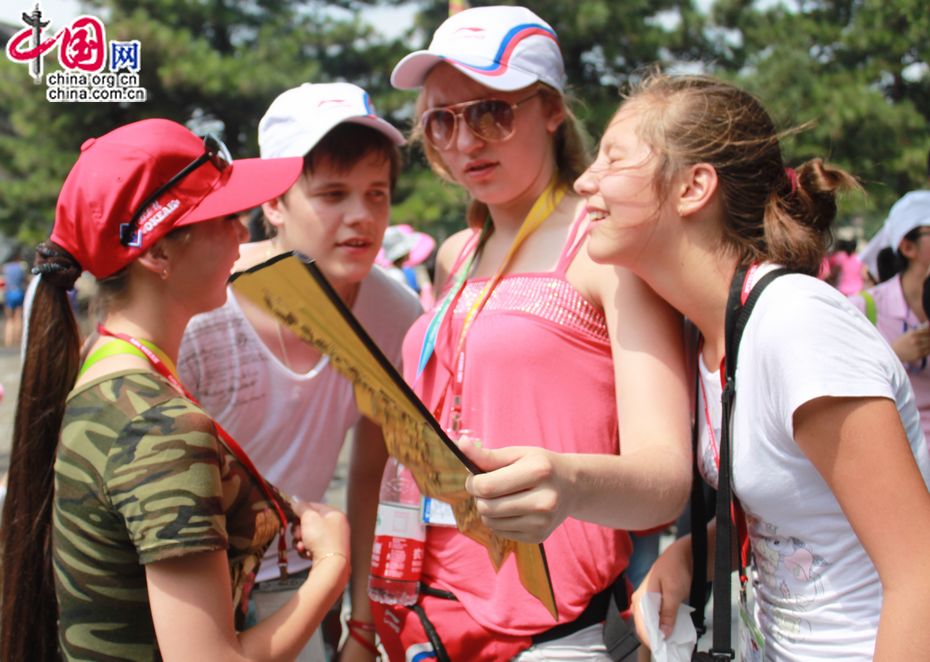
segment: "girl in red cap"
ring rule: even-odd
[[[86,142],[60,193],[52,238],[38,247],[34,272],[41,277],[33,308],[17,410],[7,494],[3,512],[3,582],[0,657],[6,660],[106,659],[291,659],[308,639],[345,584],[348,572],[348,528],[343,515],[324,506],[290,503],[257,473],[245,453],[188,395],[173,369],[182,334],[190,317],[224,303],[226,282],[245,232],[234,215],[288,190],[301,171],[301,159],[231,161],[223,145],[210,136],[202,140],[172,121],[153,119],[130,124]],[[298,595],[286,607],[252,629],[237,633],[253,576],[266,547],[292,526],[300,548],[316,562]],[[105,308],[98,331],[81,352],[77,327],[65,294],[84,269],[97,277]]]

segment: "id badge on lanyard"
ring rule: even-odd
[[[435,526],[456,527],[457,525],[452,508],[448,503],[426,496],[421,496],[421,518],[424,524],[428,526]],[[472,435],[467,431],[459,431],[457,432],[450,432],[451,439],[457,440],[463,437]]]
[[[421,517],[424,524],[431,526],[440,526],[455,527],[456,523],[452,508],[448,503],[429,497],[423,496],[421,499]]]
[[[765,644],[764,637],[753,614],[754,595],[749,585],[753,580],[754,569],[747,567],[746,572],[748,576],[748,581],[742,582],[739,592],[739,645],[740,659],[746,662],[763,662],[765,658]]]

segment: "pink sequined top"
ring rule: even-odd
[[[584,240],[584,213],[573,224],[554,272],[508,274],[502,278],[473,324],[466,341],[462,402],[462,426],[489,448],[518,445],[537,445],[559,452],[618,453],[618,431],[611,350],[603,311],[588,302],[566,279],[565,273]],[[452,527],[430,526],[428,533],[423,579],[428,585],[453,592],[475,620],[490,631],[519,636],[531,635],[556,625],[544,607],[521,586],[512,556],[496,575],[485,549]],[[593,596],[611,584],[627,565],[631,545],[627,533],[568,518],[544,543],[561,622],[575,620]],[[450,316],[440,329],[433,358],[417,382],[415,378],[419,354],[431,314],[424,315],[413,324],[406,337],[403,352],[406,379],[432,412],[443,401],[439,422],[449,428],[450,366],[465,315],[488,279],[468,280]],[[477,240],[477,231],[462,252],[458,264],[469,254]]]

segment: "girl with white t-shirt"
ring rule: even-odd
[[[702,335],[697,423],[699,427],[699,468],[713,486],[717,481],[716,442],[720,433],[719,406],[725,339],[725,307],[737,267],[749,267],[749,284],[779,264],[794,273],[775,279],[758,300],[742,336],[736,378],[737,393],[732,430],[732,490],[746,513],[754,574],[752,619],[763,640],[762,649],[741,659],[820,660],[913,660],[930,656],[930,564],[926,553],[930,545],[930,460],[906,372],[874,328],[844,296],[816,278],[836,211],[835,192],[856,184],[849,175],[814,158],[795,170],[785,167],[773,122],[756,99],[733,85],[705,77],[659,77],[650,78],[624,102],[607,127],[597,159],[575,185],[586,196],[593,224],[588,251],[596,261],[627,266],[696,324]],[[686,536],[669,547],[655,564],[634,598],[634,608],[645,591],[661,593],[660,630],[670,633],[679,604],[687,599],[692,573],[691,538]],[[710,525],[708,545],[713,550],[715,528]]]

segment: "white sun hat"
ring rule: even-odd
[[[260,121],[258,131],[258,140],[262,159],[306,155],[328,132],[340,123],[347,122],[365,125],[381,132],[396,145],[402,145],[405,141],[402,133],[391,124],[377,115],[366,91],[353,84],[340,82],[336,83],[305,83],[282,93],[274,100]]]
[[[888,247],[897,251],[903,238],[912,230],[922,226],[930,226],[930,190],[916,190],[908,193],[893,204],[883,226],[869,242],[860,254],[860,258],[867,266],[873,274],[877,274],[877,256],[882,249]]]
[[[440,62],[446,62],[474,80],[492,89],[503,91],[519,90],[539,81],[561,92],[565,82],[564,65],[556,34],[551,26],[530,10],[514,6],[492,6],[468,9],[451,16],[437,29],[427,50],[420,50],[407,55],[395,67],[391,76],[391,84],[400,89],[414,89],[420,87],[431,69]]]

